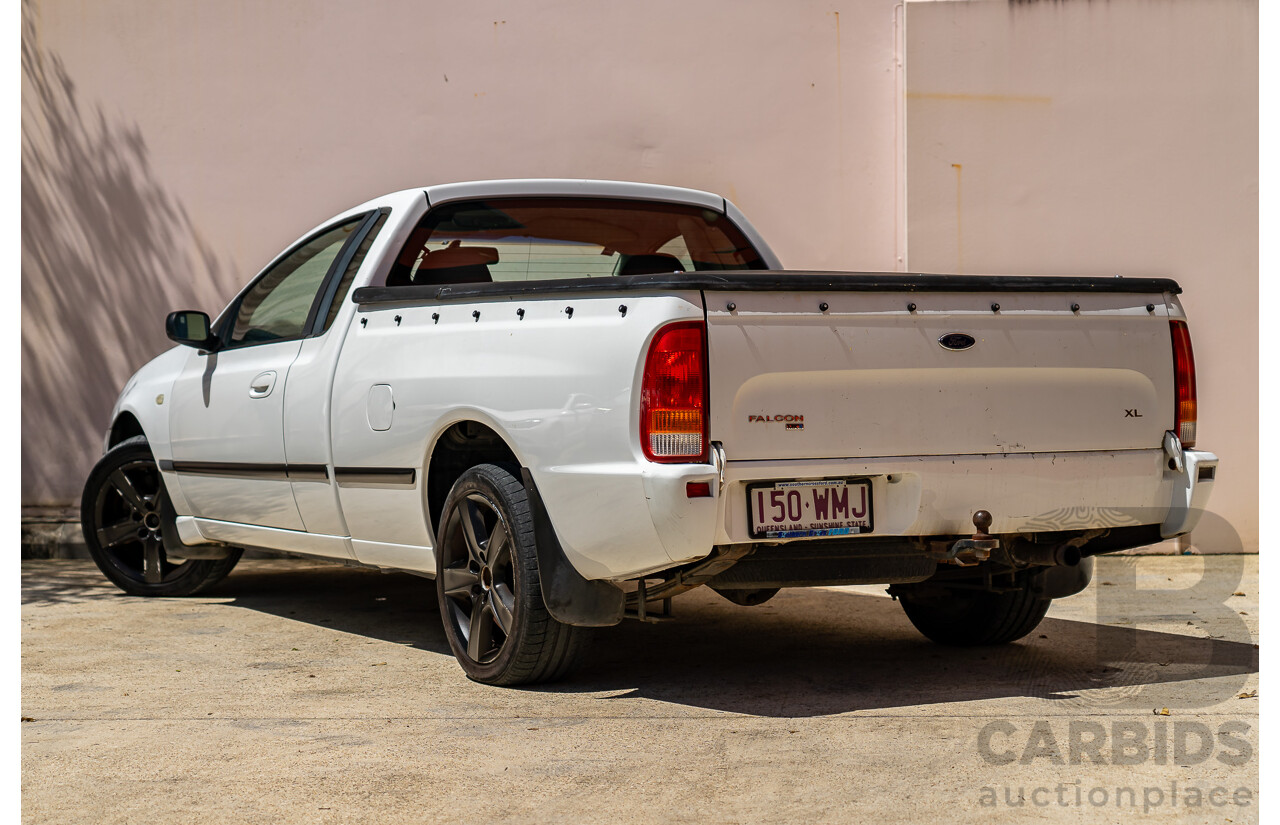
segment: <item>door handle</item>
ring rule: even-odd
[[[276,371],[265,371],[254,378],[250,385],[249,396],[252,398],[263,398],[269,396],[273,390],[277,375]]]

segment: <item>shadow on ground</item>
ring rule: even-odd
[[[1172,705],[1168,687],[1198,679],[1230,676],[1201,705],[1228,698],[1258,666],[1258,652],[1252,643],[1048,618],[1025,641],[999,648],[955,649],[938,647],[919,636],[896,604],[887,598],[821,589],[791,589],[758,608],[737,607],[704,588],[675,601],[676,620],[643,625],[633,621],[595,632],[592,647],[582,667],[565,683],[525,689],[558,694],[613,692],[601,701],[644,698],[696,707],[774,717],[797,717],[1014,697],[1032,697],[1078,704],[1080,691],[1091,690],[1086,706],[1104,705],[1117,712],[1149,712],[1153,705]],[[204,596],[235,607],[411,647],[433,656],[451,656],[436,609],[433,583],[423,578],[306,562],[272,561],[247,564]],[[123,597],[83,563],[45,562],[63,567],[23,576],[24,601],[29,605]]]

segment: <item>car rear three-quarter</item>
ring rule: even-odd
[[[167,331],[180,346],[140,371],[121,398],[106,455],[85,490],[85,524],[105,573],[130,593],[191,593],[227,574],[241,546],[259,546],[432,576],[451,648],[470,677],[496,685],[546,680],[569,672],[588,628],[670,608],[669,598],[705,584],[739,605],[759,604],[785,586],[887,583],[925,635],[947,644],[1002,644],[1030,632],[1052,601],[1087,586],[1093,556],[1191,531],[1211,489],[1217,457],[1195,450],[1195,368],[1176,283],[1163,279],[1028,278],[787,272],[734,205],[710,193],[638,184],[552,180],[454,184],[388,195],[326,221],[283,252],[212,323],[202,312],[174,313]]]

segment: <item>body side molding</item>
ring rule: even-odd
[[[415,483],[417,475],[416,470],[411,468],[337,467],[334,468],[334,475],[339,487],[371,486],[411,488]]]
[[[203,461],[161,460],[157,463],[162,472],[175,472],[179,474],[242,478],[302,481],[328,481],[329,475],[326,465],[273,463],[213,462]]]

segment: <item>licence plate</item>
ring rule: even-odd
[[[816,480],[755,483],[746,487],[751,538],[787,538],[849,535],[873,532],[871,480],[863,479],[826,479]]]

